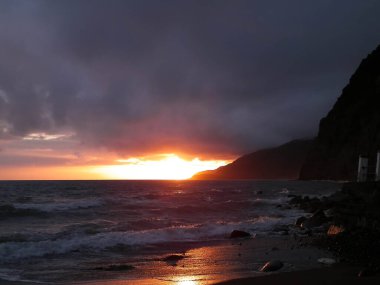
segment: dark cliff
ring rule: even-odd
[[[348,85],[344,88],[341,95],[328,115],[320,121],[319,132],[314,145],[306,159],[300,174],[300,179],[320,179],[343,180],[353,180],[356,178],[358,157],[360,155],[370,156],[370,164],[374,163],[376,153],[380,148],[380,46],[363,60],[356,71],[351,78]]]
[[[192,179],[207,180],[238,179],[297,179],[302,165],[309,150],[312,144],[312,140],[296,140],[275,148],[266,149],[257,151],[239,158],[233,162],[227,165],[211,171],[206,171],[198,173],[192,177]]]

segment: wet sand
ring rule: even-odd
[[[358,277],[357,274],[361,268],[342,265],[337,265],[337,266],[306,270],[289,272],[276,273],[264,276],[260,276],[234,279],[220,282],[219,283],[207,282],[205,283],[197,279],[185,278],[179,278],[175,280],[144,279],[142,280],[106,280],[84,284],[101,285],[123,285],[127,284],[146,285],[197,285],[201,284],[226,285],[248,285],[252,284],[259,285],[276,285],[280,284],[287,285],[312,285],[329,284],[333,285],[340,284],[349,285],[353,284],[374,285],[380,284],[380,277],[379,275],[367,277]],[[40,283],[18,282],[4,281],[0,281],[0,284],[5,285],[23,285],[42,284]]]
[[[298,271],[314,268],[320,268],[324,265],[319,264],[317,260],[322,257],[331,257],[329,253],[309,246],[304,246],[289,236],[278,236],[276,237],[258,237],[250,239],[236,240],[229,240],[221,244],[190,249],[186,251],[185,257],[174,264],[162,261],[162,255],[160,259],[140,261],[132,265],[136,267],[133,270],[117,275],[117,272],[105,272],[104,280],[96,280],[84,283],[88,285],[104,285],[109,284],[116,285],[125,284],[148,285],[146,284],[159,285],[209,285],[224,281],[238,278],[257,277],[267,276],[258,269],[269,260],[280,260],[284,263],[284,267],[278,272]],[[84,282],[72,282],[71,284],[83,283]],[[180,252],[173,252],[174,255]]]
[[[265,274],[264,276],[259,276],[226,280],[216,283],[210,280],[205,280],[194,278],[179,277],[175,279],[169,280],[148,279],[144,280],[122,280],[104,281],[97,283],[91,283],[94,285],[121,285],[125,284],[152,285],[199,285],[203,284],[218,285],[247,285],[251,284],[260,285],[276,285],[280,284],[287,285],[314,285],[329,284],[333,285],[340,284],[349,285],[353,284],[374,285],[380,284],[380,275],[365,277],[358,277],[358,273],[361,268],[342,264],[340,264],[330,267],[324,267],[315,269],[287,272],[281,272],[269,274]],[[219,276],[223,279],[227,279],[227,276]]]
[[[249,239],[227,240],[220,244],[196,247],[186,250],[184,258],[175,263],[166,262],[162,260],[165,256],[154,256],[150,259],[140,260],[134,260],[126,258],[125,263],[134,266],[134,269],[125,271],[103,271],[101,279],[92,280],[94,276],[94,271],[83,271],[82,276],[78,276],[71,281],[55,282],[49,284],[115,285],[127,284],[142,285],[209,285],[233,279],[254,277],[255,283],[261,280],[279,280],[280,277],[270,276],[266,273],[259,272],[259,268],[269,260],[281,260],[285,266],[275,274],[293,278],[297,276],[305,276],[305,270],[324,267],[316,261],[322,257],[331,257],[330,253],[308,246],[304,246],[302,242],[295,240],[290,236],[263,237]],[[252,279],[239,279],[239,281],[230,281],[221,284],[251,284]],[[35,284],[37,283],[0,281],[0,284],[8,285]],[[288,276],[289,271],[298,271]],[[171,254],[181,254],[178,250]]]
[[[361,268],[341,265],[336,266],[302,271],[289,272],[254,278],[248,278],[236,279],[218,283],[216,285],[244,285],[253,284],[258,285],[285,284],[283,285],[290,284],[294,285],[303,284],[311,285],[332,284],[336,285],[338,284],[342,284],[346,285],[355,284],[371,285],[380,284],[380,276],[358,277],[358,273]]]

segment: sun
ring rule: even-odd
[[[230,162],[227,160],[201,160],[198,158],[194,158],[190,160],[187,160],[175,154],[160,154],[153,157],[132,158],[120,160],[120,159],[115,162],[118,164],[95,167],[92,171],[97,173],[107,179],[122,179],[145,180],[151,179],[152,180],[182,180],[191,178],[195,173],[206,170],[213,170]]]

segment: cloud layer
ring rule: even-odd
[[[379,44],[380,23],[378,19],[380,1],[300,1],[114,1],[81,0],[73,1],[3,1],[0,5],[0,140],[16,140],[32,133],[43,132],[49,134],[72,133],[83,148],[104,148],[125,156],[133,156],[162,151],[214,156],[243,153],[260,147],[278,144],[295,138],[315,136],[320,118],[329,110],[361,59]]]

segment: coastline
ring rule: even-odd
[[[380,284],[379,267],[379,243],[378,239],[379,225],[379,212],[377,206],[380,199],[380,183],[373,182],[361,183],[351,183],[343,183],[340,190],[328,196],[317,197],[295,196],[288,202],[290,206],[304,210],[306,218],[300,224],[298,219],[295,226],[289,225],[287,229],[288,234],[274,238],[260,237],[246,241],[231,241],[231,247],[217,250],[220,254],[238,254],[246,265],[250,264],[245,272],[237,272],[238,278],[231,274],[231,264],[225,264],[227,275],[219,275],[212,278],[207,278],[211,272],[207,272],[200,278],[194,276],[188,280],[178,279],[166,280],[160,283],[147,280],[138,283],[132,282],[131,284],[142,284],[202,285],[217,284],[221,285],[250,284],[302,284]],[[258,270],[265,262],[272,260],[281,260],[285,267],[273,273],[263,273]],[[332,266],[321,265],[317,260],[323,257],[333,258],[337,263]],[[339,230],[335,232],[330,232],[331,227]],[[95,285],[117,284],[108,282]],[[226,257],[219,256],[214,260],[219,260]],[[197,253],[203,252],[201,247]],[[195,267],[192,272],[197,272]],[[118,284],[129,284],[124,282]],[[208,262],[212,262],[211,258]]]
[[[171,252],[162,252],[159,245],[146,248],[149,258],[144,259],[128,256],[118,262],[126,268],[113,270],[96,268],[97,264],[89,264],[88,269],[82,269],[77,275],[51,282],[15,281],[7,281],[0,278],[0,284],[9,285],[47,284],[116,285],[126,284],[145,285],[209,285],[218,284],[222,285],[247,284],[276,284],[280,282],[284,284],[334,284],[343,282],[347,284],[379,284],[380,277],[376,276],[379,257],[376,253],[379,247],[377,236],[369,235],[363,238],[362,232],[369,233],[377,228],[375,211],[380,187],[380,183],[347,183],[341,189],[329,196],[314,197],[290,195],[288,203],[275,206],[285,209],[303,209],[305,216],[301,224],[290,224],[275,227],[270,235],[255,235],[250,238],[221,240],[207,243],[170,244]],[[258,271],[267,261],[280,260],[285,265],[279,271],[264,273]],[[338,262],[333,266],[328,266],[320,263],[319,258],[332,258]],[[344,231],[329,235],[328,230],[331,226],[342,227]],[[164,259],[171,255],[184,255],[174,262],[168,262]],[[367,206],[365,216],[358,215],[362,206]],[[357,277],[363,269],[367,270],[367,277]],[[368,241],[377,241],[368,247]],[[367,253],[359,258],[358,252]],[[349,206],[349,214],[345,210]],[[128,270],[125,265],[131,265]],[[362,199],[357,200],[358,194]],[[355,220],[350,217],[356,215]]]
[[[221,244],[189,249],[185,254],[186,258],[180,260],[175,264],[166,263],[161,261],[142,264],[134,271],[130,271],[123,276],[119,276],[117,280],[108,279],[85,282],[73,282],[65,284],[97,285],[119,285],[124,284],[147,285],[210,285],[238,278],[261,278],[273,274],[280,274],[293,271],[300,272],[316,268],[321,268],[325,267],[317,261],[319,258],[332,256],[328,252],[309,245],[302,240],[296,239],[290,235],[285,236],[259,236],[248,239],[239,239],[229,240]],[[281,260],[284,265],[279,271],[271,273],[265,273],[258,271],[268,260]]]
[[[165,262],[161,260],[140,261],[134,265],[135,269],[124,272],[104,272],[104,279],[88,281],[74,280],[67,282],[42,283],[42,284],[110,285],[132,284],[137,285],[210,285],[238,278],[265,278],[269,274],[281,274],[290,271],[301,271],[323,267],[316,259],[329,256],[328,252],[306,245],[290,236],[276,236],[270,237],[260,236],[248,239],[238,239],[228,240],[220,244],[193,248],[186,251],[185,257],[174,264]],[[285,266],[275,273],[264,273],[259,271],[260,267],[269,260],[281,260]],[[41,283],[15,281],[0,280],[0,285],[32,285]],[[90,277],[91,272],[87,271],[82,274]],[[176,250],[173,254],[179,254]]]

